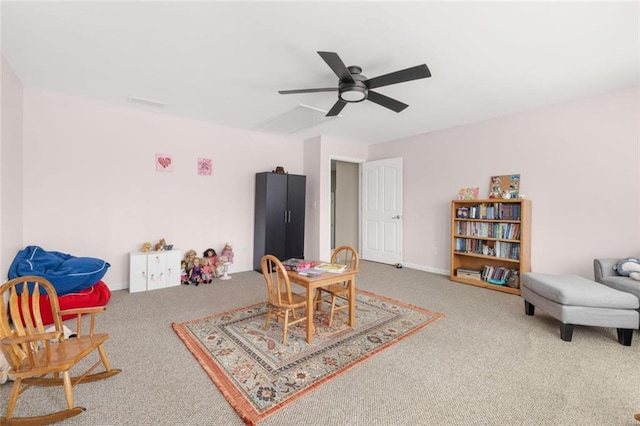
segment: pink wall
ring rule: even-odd
[[[592,278],[592,260],[596,257],[640,256],[639,115],[638,87],[626,90],[413,137],[402,140],[374,145],[369,152],[371,159],[398,156],[404,158],[404,264],[441,272],[449,271],[450,225],[450,202],[462,187],[479,187],[481,195],[487,197],[490,175],[521,174],[521,190],[533,202],[532,237],[532,267],[535,272],[570,273]],[[437,247],[437,255],[432,255],[432,247]]]
[[[22,149],[23,127],[23,87],[6,60],[2,56],[1,69],[1,131],[0,158],[0,248],[0,276],[5,278],[16,252],[22,248],[23,224],[23,160]]]
[[[46,249],[105,259],[112,265],[105,279],[111,288],[128,288],[128,252],[139,250],[144,241],[156,242],[163,237],[181,250],[194,249],[200,253],[210,246],[220,251],[227,240],[234,245],[235,258],[229,272],[252,269],[255,172],[272,171],[279,164],[291,173],[302,173],[302,144],[296,139],[233,129],[85,99],[31,88],[24,88],[24,245],[40,245]],[[155,153],[173,154],[174,173],[160,173],[155,171]],[[196,165],[198,157],[213,158],[213,176],[197,175]]]
[[[16,221],[22,220],[23,245],[37,244],[51,250],[103,258],[113,264],[105,279],[113,289],[128,287],[128,253],[139,249],[142,242],[164,238],[181,249],[221,248],[226,241],[233,242],[236,254],[231,272],[252,269],[254,173],[283,165],[288,172],[308,175],[306,252],[312,258],[329,252],[330,159],[355,161],[399,156],[404,158],[404,265],[447,274],[449,267],[449,205],[461,187],[479,186],[482,194],[487,194],[490,175],[521,173],[523,191],[533,202],[532,263],[535,271],[592,276],[591,263],[594,257],[640,255],[640,200],[638,105],[637,88],[367,147],[356,143],[334,143],[332,138],[323,136],[303,143],[298,139],[239,130],[25,87],[23,113],[23,208]],[[175,170],[172,174],[155,172],[154,156],[157,151],[173,154]],[[206,177],[195,174],[197,157],[213,158],[214,176]],[[3,204],[2,219],[8,211]]]

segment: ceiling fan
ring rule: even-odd
[[[338,100],[325,116],[337,116],[347,104],[369,100],[398,113],[405,109],[408,105],[374,91],[370,89],[430,77],[431,73],[425,63],[420,65],[369,79],[361,73],[363,69],[359,66],[346,66],[336,52],[317,52],[339,78],[339,87],[290,90],[280,90],[279,94],[290,94],[338,91]]]

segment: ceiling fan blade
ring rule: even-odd
[[[331,109],[326,115],[328,117],[333,116],[337,116],[347,104],[347,102],[343,101],[339,98],[338,100]]]
[[[430,77],[431,73],[425,63],[421,65],[387,74],[369,79],[364,82],[370,90],[371,89],[389,85],[413,80]]]
[[[341,82],[353,83],[354,81],[349,71],[342,60],[340,58],[337,53],[331,52],[323,52],[319,51],[317,52],[338,77]]]
[[[331,92],[338,91],[338,88],[333,87],[335,88],[322,88],[306,89],[288,90],[284,90],[278,91],[278,93],[283,94],[291,94],[304,93],[325,92]]]
[[[408,105],[391,98],[376,92],[369,90],[367,99],[381,106],[385,107],[399,113],[410,105]]]

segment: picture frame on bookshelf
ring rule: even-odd
[[[459,200],[474,200],[478,199],[479,192],[479,188],[475,187],[477,188],[461,188],[458,197]]]
[[[490,180],[489,199],[502,198],[506,198],[515,199],[519,198],[520,182],[520,174],[512,174],[510,175],[501,175],[491,176]]]
[[[465,219],[469,218],[469,209],[466,207],[461,207],[456,210],[456,217]]]

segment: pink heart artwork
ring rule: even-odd
[[[156,153],[156,171],[168,172],[172,172],[173,171],[171,155],[167,154]]]
[[[158,161],[162,167],[167,168],[171,163],[171,159],[167,157],[160,157],[158,160]]]

